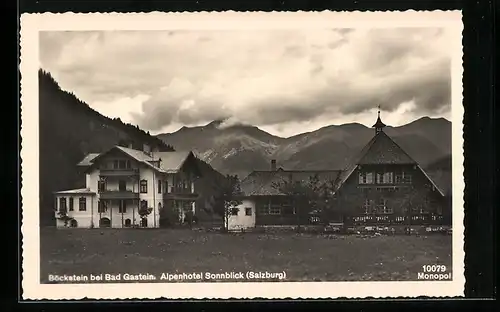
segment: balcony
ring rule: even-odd
[[[182,188],[174,187],[170,189],[170,192],[164,194],[164,198],[167,199],[197,199],[199,195],[191,190],[191,188]]]
[[[139,199],[139,194],[140,193],[131,191],[123,190],[106,190],[104,191],[99,191],[100,199]]]
[[[101,169],[100,172],[100,176],[107,177],[111,177],[115,176],[117,177],[121,177],[138,176],[139,174],[139,170],[137,169]]]

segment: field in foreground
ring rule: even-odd
[[[69,229],[57,230],[53,228],[41,229],[41,283],[47,283],[49,274],[67,275],[80,274],[129,274],[149,273],[159,276],[163,273],[178,273],[209,272],[213,273],[246,271],[263,272],[286,272],[286,281],[335,281],[358,280],[415,280],[423,265],[436,264],[445,265],[449,273],[451,269],[452,249],[451,235],[407,236],[379,236],[371,237],[320,235],[289,233],[269,234],[256,233],[234,234],[211,233],[180,229],[173,230],[163,229],[133,229],[117,230],[113,229],[99,230]]]

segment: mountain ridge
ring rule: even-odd
[[[284,139],[290,139],[294,137],[299,136],[310,133],[315,132],[322,129],[332,127],[344,127],[359,126],[368,129],[373,129],[358,122],[349,122],[342,124],[336,124],[326,125],[314,130],[304,132],[292,135],[288,137],[278,135],[266,132],[266,133],[277,138]],[[183,126],[176,131],[159,133],[154,136],[159,137],[166,136],[175,134],[181,131],[204,128],[221,124],[228,119],[220,119],[209,122],[205,125],[191,126]],[[399,128],[408,126],[412,124],[417,123],[431,121],[438,121],[447,123],[451,125],[451,121],[443,117],[435,117],[423,116],[403,125],[397,126],[392,126],[388,125],[387,128]],[[265,131],[254,125],[244,124],[236,124],[227,127],[227,128],[240,127],[256,128],[260,130],[265,132]]]
[[[249,125],[240,125],[225,127],[207,127],[210,123],[204,126],[186,127],[174,132],[156,135],[163,141],[180,149],[192,149],[201,158],[218,170],[224,173],[231,174],[246,175],[252,171],[269,169],[269,163],[271,159],[276,159],[279,165],[288,169],[339,169],[344,168],[355,153],[359,152],[374,134],[373,129],[359,123],[353,122],[344,124],[324,126],[316,130],[302,133],[285,138],[273,135],[255,126]],[[425,116],[401,126],[394,127],[388,126],[384,130],[390,136],[418,162],[425,167],[438,159],[451,154],[451,122],[444,118],[433,118]],[[330,151],[329,156],[325,158],[325,151]]]

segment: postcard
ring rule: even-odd
[[[464,213],[462,63],[462,16],[460,11],[314,12],[230,12],[160,13],[22,14],[20,31],[22,200],[22,290],[24,299],[189,299],[374,298],[459,297],[464,295]]]

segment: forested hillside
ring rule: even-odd
[[[78,172],[76,164],[88,153],[97,153],[102,152],[124,141],[133,143],[134,147],[141,148],[144,143],[153,147],[157,147],[162,151],[174,151],[173,147],[133,125],[124,123],[119,119],[112,119],[102,115],[77,98],[74,94],[61,89],[50,74],[40,69],[39,74],[39,127],[40,207],[40,218],[41,225],[53,225],[53,191],[86,186],[83,172]],[[204,176],[198,183],[198,189],[206,195],[214,185],[213,181],[222,176],[209,165],[200,160],[200,166]],[[206,198],[201,198],[198,204],[203,205]]]

